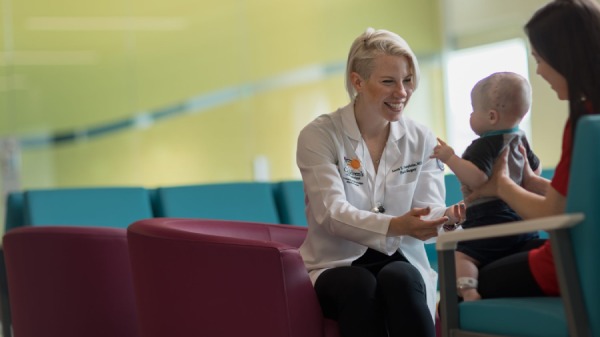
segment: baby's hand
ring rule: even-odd
[[[431,158],[435,158],[440,160],[445,163],[455,154],[453,149],[449,146],[443,141],[439,138],[437,138],[439,145],[435,146],[433,152],[433,154],[429,157]]]

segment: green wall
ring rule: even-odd
[[[30,0],[0,0],[4,6],[0,20],[2,55],[0,62],[0,137],[18,137],[23,142],[20,163],[20,181],[23,188],[107,185],[130,185],[157,186],[225,181],[253,180],[253,159],[263,155],[269,160],[271,180],[300,178],[295,163],[296,138],[300,129],[317,115],[331,111],[347,102],[343,77],[344,63],[351,41],[368,26],[396,31],[406,39],[420,58],[423,70],[423,85],[416,94],[410,112],[415,118],[431,124],[437,133],[443,133],[443,117],[441,71],[437,56],[442,47],[438,0],[339,1],[223,0],[186,1],[112,0],[91,3],[71,0],[45,2]]]

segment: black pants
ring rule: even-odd
[[[545,295],[535,280],[532,274],[529,266],[528,257],[529,250],[540,246],[546,241],[542,239],[535,239],[528,242],[522,249],[522,251],[494,261],[479,270],[479,282],[478,291],[482,298],[515,297],[530,297],[545,296]]]
[[[456,250],[465,254],[478,261],[480,268],[494,261],[521,251],[528,245],[529,241],[539,238],[538,232],[484,239],[458,242]],[[467,219],[461,226],[466,229],[475,228],[521,220],[523,219],[502,200],[495,200],[471,206],[466,209],[466,215]]]
[[[323,272],[318,278],[315,285],[315,289],[325,316],[338,321],[341,337],[381,337],[388,336],[393,337],[408,336],[431,337],[435,336],[435,327],[427,303],[425,283],[417,269],[409,263],[403,255],[399,253],[389,256],[373,250],[369,249],[363,256],[354,262],[352,266],[332,268]]]

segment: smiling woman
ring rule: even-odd
[[[360,130],[364,130],[363,136],[371,137],[368,133],[379,134],[381,130],[374,128],[370,128],[366,125],[373,116],[365,115],[372,110],[381,115],[384,120],[389,122],[399,120],[402,115],[405,104],[407,104],[416,86],[414,66],[411,66],[410,58],[405,56],[385,55],[381,55],[373,61],[373,71],[369,74],[362,75],[357,72],[350,73],[351,82],[357,93],[355,101],[355,110],[359,126],[365,126]]]
[[[352,102],[332,113],[323,115],[311,122],[300,132],[297,150],[297,163],[302,175],[307,201],[306,212],[309,231],[300,251],[312,280],[325,316],[337,320],[343,337],[358,336],[434,336],[434,315],[437,275],[430,267],[424,248],[424,241],[437,235],[444,223],[457,223],[462,216],[454,207],[447,209],[444,204],[444,190],[443,171],[429,155],[437,139],[430,130],[404,116],[404,110],[417,86],[419,78],[419,69],[416,57],[405,40],[390,31],[369,29],[354,40],[349,52],[346,73],[346,87]]]

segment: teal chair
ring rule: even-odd
[[[549,180],[550,180],[553,178],[555,170],[554,168],[544,168],[542,171],[541,176]],[[548,233],[545,231],[539,231],[539,237],[541,238],[548,239],[549,237]]]
[[[99,187],[97,188],[69,188],[59,189],[29,190],[24,192],[24,224],[33,226],[56,225],[93,226],[105,227],[126,228],[130,224],[140,219],[153,217],[149,192],[143,187]]]
[[[600,195],[600,115],[582,117],[578,125],[570,177],[569,194],[567,200],[566,214],[550,217],[443,234],[437,239],[437,248],[439,252],[442,329],[444,336],[510,336],[533,337],[600,336],[600,270],[598,266],[600,258],[600,209],[598,205]],[[512,298],[488,299],[471,302],[457,303],[453,249],[458,241],[528,232],[532,230],[546,230],[550,234],[562,297]]]
[[[543,168],[541,174],[541,176],[549,180],[550,180],[553,178],[555,170],[554,168]]]
[[[272,223],[276,224],[280,222],[273,194],[271,183],[255,182],[239,182],[237,183],[207,184],[169,187],[161,187],[156,190],[157,216],[162,217],[193,218],[198,218]]]
[[[461,185],[456,175],[452,174],[446,174],[444,177],[444,181],[446,189],[446,195],[445,199],[446,205],[452,205],[457,203],[464,199],[461,190]]]
[[[445,201],[446,205],[452,205],[457,203],[464,199],[461,190],[461,185],[456,175],[452,174],[446,174],[444,177],[444,181],[446,190],[446,194]],[[428,259],[432,268],[437,271],[439,269],[438,264],[438,258],[436,249],[435,244],[431,243],[432,244],[425,244],[425,248]]]
[[[14,228],[20,227],[24,225],[24,213],[23,209],[24,205],[24,193],[21,191],[13,191],[8,194],[6,199],[5,220],[5,224],[4,231],[5,233]]]
[[[278,212],[280,220],[282,224],[288,224],[307,227],[307,222],[305,212],[305,196],[303,186],[303,182],[300,180],[290,180],[288,181],[282,181],[273,184],[273,191]]]

